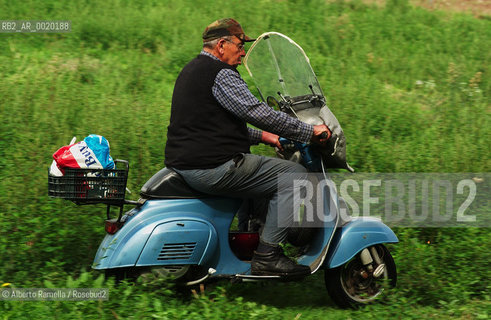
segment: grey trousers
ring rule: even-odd
[[[241,198],[270,198],[265,224],[261,236],[261,241],[270,244],[278,244],[286,239],[289,226],[293,225],[293,188],[292,177],[301,178],[307,178],[307,170],[299,164],[286,160],[250,154],[243,154],[213,169],[174,170],[180,174],[191,187],[203,193]]]

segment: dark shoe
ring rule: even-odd
[[[299,265],[284,255],[282,248],[278,246],[279,247],[273,247],[268,253],[263,253],[255,251],[251,263],[251,271],[252,275],[271,276],[300,276],[307,275],[311,273],[310,267],[303,265]]]

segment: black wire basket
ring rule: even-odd
[[[125,201],[125,194],[129,169],[128,162],[124,160],[116,160],[116,162],[122,162],[126,164],[126,169],[74,169],[66,168],[64,176],[55,176],[48,174],[48,196],[56,198],[60,198],[73,201],[77,204],[100,204],[117,205],[122,206]]]

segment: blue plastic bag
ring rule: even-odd
[[[110,146],[108,140],[102,136],[94,134],[91,134],[85,138],[84,141],[87,145],[90,150],[94,153],[97,159],[104,169],[113,169],[115,165],[113,160],[110,154]]]

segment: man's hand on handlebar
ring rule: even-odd
[[[279,140],[279,136],[275,134],[266,131],[262,131],[262,133],[261,142],[265,144],[269,145],[273,147],[277,147],[279,150],[283,151],[283,147],[280,143]]]
[[[330,130],[326,125],[322,124],[323,125],[314,125],[314,130],[313,135],[311,141],[318,144],[325,144],[331,136],[332,134]]]

